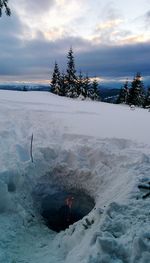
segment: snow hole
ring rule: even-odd
[[[70,190],[62,189],[57,190],[53,188],[53,191],[45,194],[40,197],[40,208],[39,210],[40,214],[44,220],[44,223],[52,230],[56,232],[60,232],[60,231],[64,230],[74,223],[78,221],[84,217],[86,215],[94,208],[95,204],[94,199],[90,196],[83,190],[73,189]]]

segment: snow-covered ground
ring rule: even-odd
[[[80,101],[59,97],[46,92],[30,92],[0,91],[0,213],[0,262],[5,263],[63,263],[150,263],[150,198],[142,198],[149,190],[141,191],[137,185],[144,185],[149,187],[150,177],[150,143],[149,139],[150,129],[150,112],[143,109],[130,110],[128,106],[106,104],[98,102]],[[96,205],[89,215],[60,233],[55,233],[45,226],[39,213],[40,205],[40,198],[53,190],[53,186],[69,189],[73,188],[82,189],[90,194],[95,200]],[[33,133],[33,164],[30,159],[30,141]]]

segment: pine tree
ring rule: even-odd
[[[59,68],[57,63],[55,62],[54,70],[53,72],[51,84],[51,89],[50,91],[55,94],[59,95],[61,94],[60,79],[60,73]]]
[[[82,91],[84,84],[83,76],[81,70],[77,79],[77,91],[78,97],[81,96],[82,96]]]
[[[100,100],[100,93],[98,87],[99,85],[97,80],[96,77],[95,77],[91,85],[91,95],[90,96],[92,100],[96,100],[96,101]]]
[[[145,108],[150,108],[150,88],[149,86],[145,100],[144,105]]]
[[[60,77],[60,95],[62,96],[66,96],[66,80],[64,72],[63,72]]]
[[[124,104],[128,104],[129,91],[128,80],[127,80],[122,88],[121,88],[119,96],[117,100],[117,103],[120,104],[120,103]]]
[[[0,18],[2,15],[2,11],[4,7],[6,15],[10,16],[11,15],[11,11],[9,7],[8,6],[8,0],[0,0]]]
[[[83,98],[88,98],[86,97],[90,98],[91,90],[91,82],[89,77],[87,73],[86,76],[84,79],[84,83],[81,94],[85,97]]]
[[[28,90],[26,86],[23,86],[22,92],[23,91],[28,91]]]
[[[131,84],[131,87],[129,91],[129,104],[132,104],[136,106],[143,106],[144,104],[145,97],[144,90],[144,85],[141,79],[141,74],[139,73],[137,73]]]
[[[80,73],[77,79],[77,89],[78,97],[79,95],[82,100],[86,99],[88,92],[89,87],[90,89],[90,80],[87,74],[86,77],[83,77],[81,70]]]
[[[67,63],[66,80],[66,87],[67,91],[66,92],[68,97],[74,98],[78,96],[77,91],[77,81],[75,65],[74,59],[73,50],[71,47],[70,49],[67,56],[68,61]]]

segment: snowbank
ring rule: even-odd
[[[0,167],[0,224],[1,228],[0,247],[0,262],[7,263],[17,262],[40,263],[60,262],[73,263],[79,262],[84,263],[109,263],[134,262],[147,263],[150,257],[150,209],[149,198],[143,199],[142,197],[147,190],[142,191],[137,187],[141,183],[148,184],[150,180],[149,176],[150,166],[150,155],[149,138],[150,124],[149,119],[150,113],[142,109],[131,110],[126,106],[114,105],[96,102],[75,101],[71,99],[58,97],[46,92],[30,92],[0,91]],[[65,231],[57,234],[50,230],[44,225],[40,213],[41,200],[43,196],[56,189],[69,189],[73,188],[82,189],[90,194],[95,200],[96,204],[91,213]],[[32,133],[34,137],[33,142],[33,164],[30,159],[30,141]]]

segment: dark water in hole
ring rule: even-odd
[[[80,191],[79,192],[75,191],[67,192],[61,191],[51,195],[47,195],[42,201],[41,208],[41,214],[45,220],[46,223],[49,228],[57,232],[58,232],[67,228],[68,226],[81,219],[91,211],[95,205],[94,201],[95,200],[85,193]],[[66,200],[69,197],[73,197],[72,204],[71,208],[68,207]]]

